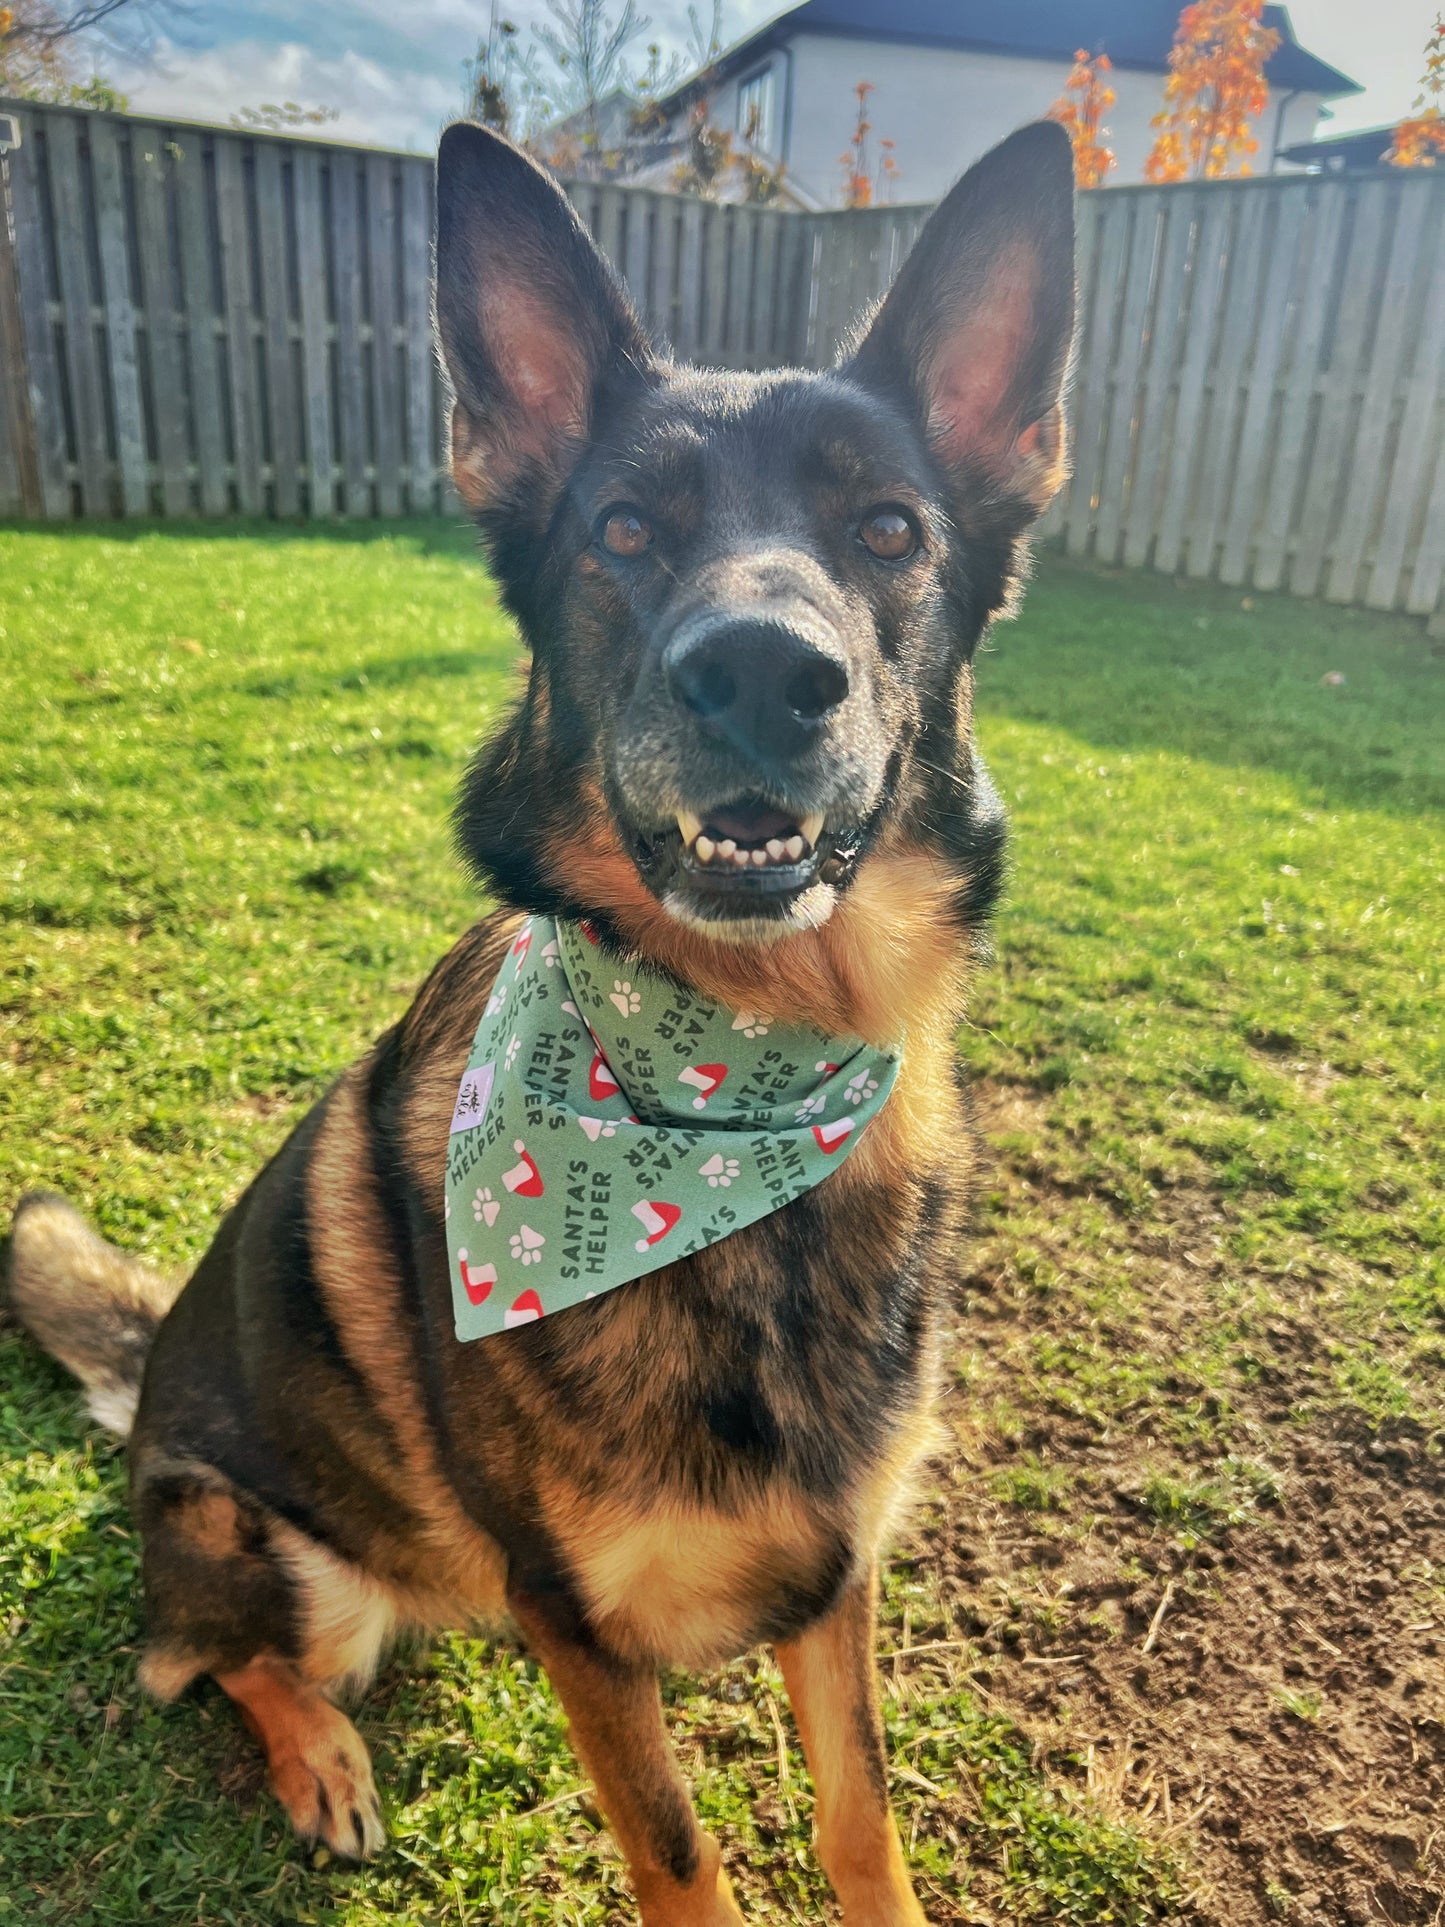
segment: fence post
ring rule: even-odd
[[[0,515],[42,519],[44,507],[40,484],[38,449],[31,399],[14,240],[10,185],[9,143],[0,146],[0,366],[10,372],[0,395]]]

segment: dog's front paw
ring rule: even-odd
[[[339,1710],[328,1705],[296,1748],[270,1760],[273,1790],[287,1811],[296,1833],[307,1843],[319,1841],[341,1856],[359,1860],[378,1852],[385,1843],[386,1834],[367,1749],[351,1723]]]

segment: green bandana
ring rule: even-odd
[[[900,1054],[710,1003],[638,964],[617,964],[598,948],[585,926],[539,917],[524,923],[505,960],[476,1033],[451,1124],[445,1202],[457,1337],[471,1341],[553,1313],[672,1263],[765,1216],[818,1183],[849,1153],[894,1086]]]

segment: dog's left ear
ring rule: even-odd
[[[1066,474],[1063,393],[1072,344],[1075,308],[1073,157],[1070,138],[1058,123],[1039,121],[1007,138],[964,175],[933,213],[846,371],[871,388],[903,397],[922,416],[935,453],[965,501],[1023,526],[1046,506]]]
[[[447,127],[438,146],[436,183],[436,316],[439,339],[455,398],[452,426],[453,476],[462,499],[475,511],[489,506],[525,479],[558,482],[585,440],[605,385],[638,379],[650,363],[651,348],[617,278],[556,183],[512,144],[478,125],[464,122]]]

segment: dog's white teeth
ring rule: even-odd
[[[808,845],[815,847],[823,828],[824,818],[822,812],[804,817],[799,826],[802,836]]]
[[[701,865],[730,864],[739,870],[798,863],[804,860],[821,829],[822,815],[811,817],[785,836],[774,836],[758,843],[739,843],[735,837],[720,835],[716,829],[704,827],[704,821],[689,812],[679,810],[677,818],[686,851]]]

